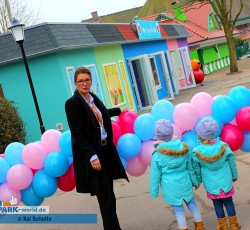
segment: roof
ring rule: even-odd
[[[247,33],[242,36],[242,40],[246,40],[250,39],[250,32]]]
[[[132,43],[138,41],[142,42],[148,40],[140,40],[137,34],[135,24],[129,23],[122,24],[116,23],[117,24],[106,23],[108,24],[99,23],[95,24],[91,23],[44,23],[38,25],[25,28],[25,35],[24,48],[27,57],[69,49],[72,49],[90,47],[101,46],[113,44],[117,44]],[[21,53],[19,48],[12,37],[11,33],[0,34],[0,63],[4,63],[21,59]],[[187,38],[189,35],[182,25],[166,25],[162,24],[160,27],[162,34],[162,39]]]
[[[182,7],[183,12],[184,12],[187,19],[185,22],[176,19],[173,10],[161,13],[160,18],[158,14],[143,18],[143,20],[155,20],[159,18],[161,19],[160,23],[164,23],[177,24],[183,25],[188,32],[191,36],[188,39],[188,43],[191,44],[197,43],[205,40],[210,39],[224,37],[225,35],[224,30],[219,29],[215,29],[208,31],[208,17],[211,13],[211,5],[207,3],[207,4],[196,2],[196,3]],[[239,33],[236,30],[235,33]],[[164,18],[165,15],[165,20]]]

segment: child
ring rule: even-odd
[[[195,226],[195,230],[205,230],[204,226],[199,208],[198,208],[194,198],[193,186],[198,186],[198,182],[194,173],[190,159],[190,152],[187,145],[178,139],[172,139],[174,131],[171,122],[162,118],[156,122],[155,131],[157,141],[153,143],[156,149],[153,153],[150,172],[150,198],[157,198],[159,191],[159,184],[161,187],[164,201],[172,205],[177,221],[179,229],[188,230],[184,211],[183,200],[192,214]]]
[[[235,160],[234,154],[226,143],[222,142],[219,138],[214,139],[214,135],[218,129],[218,125],[215,121],[210,118],[206,118],[199,122],[196,127],[196,131],[198,135],[199,145],[193,149],[193,164],[199,184],[203,182],[205,190],[207,191],[207,198],[212,199],[219,225],[216,230],[228,230],[228,226],[223,207],[223,204],[226,208],[230,225],[232,230],[236,230],[240,229],[240,224],[238,223],[234,205],[232,197],[234,194],[233,182],[237,180],[238,176]]]

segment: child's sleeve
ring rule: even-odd
[[[186,166],[187,164],[187,170],[189,174],[193,187],[198,185],[199,184],[197,178],[193,167],[191,154],[189,151],[189,155],[188,160]]]
[[[158,165],[157,158],[157,156],[154,152],[153,154],[151,163],[150,172],[150,197],[153,198],[157,198],[159,193],[159,188],[161,180],[161,171]]]
[[[231,170],[232,176],[233,179],[237,179],[238,177],[238,172],[236,164],[235,155],[229,147],[227,145],[227,160],[229,164]]]
[[[201,184],[202,182],[201,170],[201,166],[199,162],[198,163],[197,158],[194,151],[193,150],[192,159],[192,164],[196,178],[197,178],[198,184]]]

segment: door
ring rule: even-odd
[[[167,99],[169,100],[174,99],[174,96],[172,87],[168,70],[167,66],[167,62],[165,57],[164,52],[160,51],[162,52],[153,53],[149,55],[150,62],[153,73],[155,90],[157,91],[158,98],[161,99]]]
[[[154,80],[149,58],[147,55],[140,55],[142,56],[137,56],[132,58],[128,58],[127,60],[132,79],[132,84],[134,91],[137,104],[138,111],[147,110],[151,108],[152,106],[158,99],[157,93],[155,89]]]

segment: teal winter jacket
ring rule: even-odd
[[[160,186],[162,191],[164,201],[171,205],[182,205],[184,199],[187,202],[194,198],[193,186],[197,186],[198,184],[191,162],[191,154],[187,145],[179,140],[175,139],[168,142],[163,142],[159,144],[153,154],[151,163],[150,174],[150,197],[154,198],[158,197],[159,191]]]
[[[193,150],[193,165],[199,184],[203,182],[205,190],[211,194],[217,195],[220,194],[220,189],[222,189],[225,193],[229,192],[232,188],[233,184],[233,179],[238,179],[238,174],[235,159],[235,155],[226,143],[222,142],[218,137],[214,144],[205,145],[200,143]]]

